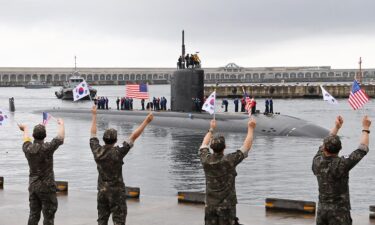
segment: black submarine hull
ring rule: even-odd
[[[257,120],[257,125],[254,133],[258,135],[275,136],[295,136],[317,138],[323,138],[329,134],[329,130],[313,124],[305,120],[290,116],[275,114],[270,115],[256,114],[252,116]],[[204,131],[209,128],[209,123],[212,118],[212,116],[206,113],[189,113],[165,111],[161,112],[153,111],[154,119],[152,125],[163,127],[171,127],[187,129]],[[216,114],[217,126],[218,131],[223,132],[247,133],[247,123],[249,118],[247,114],[235,113],[219,113]],[[101,120],[125,122],[140,123],[144,120],[149,111],[98,111],[98,116]],[[50,110],[44,110],[55,116],[91,119],[91,112],[87,109],[54,109]]]

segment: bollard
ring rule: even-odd
[[[63,193],[67,194],[68,192],[68,182],[62,181],[55,181],[56,187],[56,192],[59,193]]]
[[[375,205],[371,206],[369,206],[370,213],[369,217],[371,218],[369,219],[375,219]]]
[[[130,187],[126,186],[126,197],[129,198],[134,198],[138,199],[140,195],[140,188],[138,187]]]
[[[266,210],[270,210],[290,212],[295,212],[308,213],[315,214],[316,208],[316,203],[311,201],[304,201],[294,200],[284,199],[270,198],[266,198],[265,203]]]
[[[4,185],[4,177],[0,177],[0,189],[3,189]]]
[[[14,99],[12,96],[10,99],[9,97],[9,111],[11,112],[15,112],[15,108]]]
[[[185,203],[183,202],[190,203],[205,204],[205,193],[203,192],[178,192],[178,202],[181,203]]]

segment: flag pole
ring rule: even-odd
[[[362,57],[360,57],[359,62],[359,77],[358,75],[359,80],[359,84],[363,83],[362,82]],[[362,107],[362,115],[364,116],[366,115],[365,110],[365,103]]]
[[[147,81],[146,83],[148,94],[148,100],[147,98],[149,107],[149,112],[153,111],[152,110],[150,100],[150,93],[149,95],[150,91],[149,93],[149,86]],[[147,108],[147,103],[146,106]]]
[[[218,84],[220,83],[216,82],[214,90],[215,94],[214,109],[213,120],[216,120],[216,100],[217,92],[216,94],[217,87],[220,85]]]

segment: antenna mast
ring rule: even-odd
[[[185,58],[185,50],[184,35],[184,30],[182,30],[182,56],[181,54],[182,58],[183,62]]]
[[[362,70],[361,66],[362,64],[362,60],[360,56],[359,65],[359,73],[357,78],[359,79],[357,79],[360,84],[362,81]]]
[[[75,71],[77,71],[76,60],[76,56],[74,56],[75,62]]]

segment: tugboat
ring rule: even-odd
[[[75,58],[75,69],[72,75],[69,79],[69,81],[64,83],[63,87],[58,91],[55,92],[55,94],[58,99],[67,100],[73,100],[73,89],[79,84],[84,81],[83,77],[81,77],[76,67],[76,56]],[[93,99],[95,98],[97,92],[98,91],[90,86],[89,87],[90,95],[91,96],[86,96],[81,100],[90,100],[90,97]]]
[[[52,87],[45,82],[43,82],[36,80],[32,80],[28,82],[26,86],[25,84],[25,88],[30,89],[36,89],[48,88]]]

